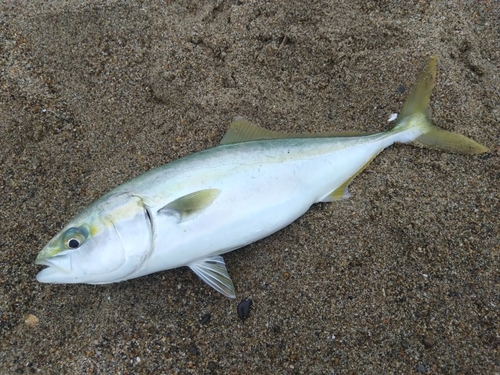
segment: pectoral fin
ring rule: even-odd
[[[221,256],[216,256],[207,258],[188,265],[202,280],[219,292],[230,298],[234,298],[236,297],[233,283],[227,271],[224,260]]]
[[[210,206],[220,193],[220,189],[205,189],[181,197],[169,203],[159,210],[157,213],[176,217],[179,222],[186,220],[192,215],[200,212]]]

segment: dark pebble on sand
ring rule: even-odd
[[[217,368],[217,364],[213,361],[210,361],[208,364],[208,369],[211,373],[215,372],[216,368]]]
[[[423,345],[427,348],[430,348],[434,346],[435,342],[435,341],[432,337],[426,336],[425,336],[422,341]]]
[[[238,316],[242,319],[244,319],[248,318],[250,311],[251,306],[252,304],[252,300],[248,298],[246,298],[240,302],[237,307],[237,312]]]
[[[200,354],[199,350],[196,346],[192,346],[189,350],[189,354],[195,356],[199,355]]]
[[[205,324],[209,322],[211,318],[211,314],[208,313],[206,314],[201,318],[200,322],[203,324]]]

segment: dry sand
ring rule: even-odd
[[[500,110],[500,3],[496,0],[444,1],[163,1],[2,1],[0,7],[0,122],[1,141],[0,368],[2,374],[312,374],[500,374],[499,336]],[[113,285],[41,285],[34,278],[40,267],[33,264],[36,254],[69,219],[108,190],[138,174],[182,156],[216,145],[235,116],[241,115],[266,128],[283,131],[384,130],[390,115],[398,110],[429,55],[440,55],[436,88],[431,101],[434,123],[466,135],[491,148],[491,152],[481,156],[461,156],[398,145],[385,150],[351,186],[351,200],[315,206],[302,218],[275,235],[225,256],[239,298],[230,301],[204,284],[189,269],[176,269]],[[237,303],[248,295],[254,302],[250,317],[242,323],[236,314]],[[203,325],[200,320],[208,312],[212,319]]]

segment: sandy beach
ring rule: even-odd
[[[497,0],[451,1],[250,1],[242,0],[186,1],[29,1],[0,0],[0,148],[2,233],[0,241],[0,374],[500,374],[500,4]],[[398,112],[418,74],[432,54],[439,56],[436,84],[431,100],[432,121],[442,128],[463,134],[490,148],[490,152],[477,156],[456,155],[399,144],[384,150],[350,186],[351,199],[314,205],[307,214],[275,235],[224,256],[238,296],[234,301],[208,287],[186,267],[114,284],[100,285],[57,285],[37,283],[35,276],[43,268],[33,263],[39,251],[73,216],[111,189],[137,175],[175,159],[217,145],[234,117],[241,116],[268,129],[285,132],[382,131],[392,127],[387,118]],[[249,318],[242,322],[235,311],[239,302],[248,296],[253,302]]]

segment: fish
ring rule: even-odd
[[[319,202],[331,202],[349,197],[348,185],[383,150],[395,143],[410,143],[441,151],[465,154],[479,154],[487,152],[488,148],[465,136],[442,129],[432,124],[428,118],[430,95],[435,83],[437,57],[433,56],[427,61],[392,128],[378,133],[327,133],[287,134],[264,129],[241,117],[235,119],[218,146],[194,153],[151,170],[115,188],[91,204],[65,226],[38,254],[34,263],[45,266],[35,277],[41,283],[74,283],[103,284],[123,281],[166,270],[187,266],[212,288],[230,298],[236,298],[235,287],[229,275],[222,255],[266,237],[285,227],[307,212],[312,205]]]

